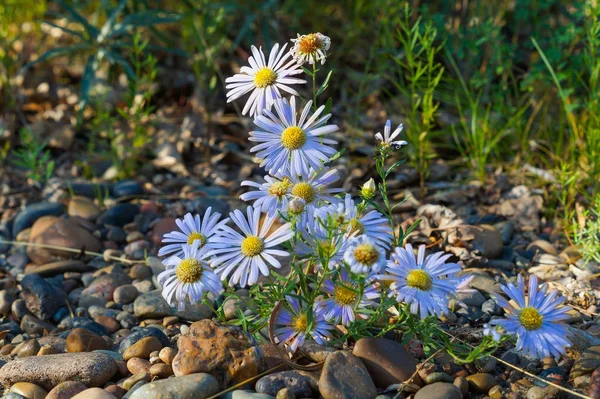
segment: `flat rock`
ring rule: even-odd
[[[357,341],[353,349],[353,354],[362,360],[368,370],[376,385],[381,388],[385,388],[390,385],[400,383],[411,377],[415,371],[418,362],[402,345],[394,341],[383,338],[362,338]],[[420,377],[417,374],[413,380],[414,384],[423,385]]]
[[[152,319],[161,318],[167,316],[177,316],[182,320],[197,321],[207,319],[212,317],[212,310],[207,305],[200,303],[186,304],[184,311],[177,311],[176,308],[171,307],[162,296],[162,290],[155,290],[139,296],[134,300],[134,314],[141,319]]]
[[[29,205],[18,214],[13,223],[12,232],[13,237],[15,237],[23,230],[32,226],[36,220],[43,216],[58,216],[64,213],[64,205],[59,203],[43,202],[42,202]]]
[[[441,382],[437,382],[426,386],[420,389],[416,394],[414,398],[417,399],[462,399],[462,394],[459,388],[454,385],[450,383]]]
[[[255,388],[256,392],[275,396],[280,390],[287,388],[297,397],[301,398],[313,396],[309,378],[294,370],[290,371],[278,372],[264,376],[257,381]]]
[[[146,384],[137,389],[130,397],[130,399],[146,399],[150,398],[157,399],[205,399],[216,394],[219,390],[219,383],[213,376],[203,373],[198,373],[161,380]]]
[[[83,352],[30,357],[15,360],[8,363],[0,369],[0,383],[7,387],[17,382],[28,382],[38,385],[46,390],[50,390],[59,384],[66,381],[78,381],[90,387],[101,386],[111,379],[117,371],[117,364],[110,356],[100,353],[91,353]]]
[[[66,272],[77,272],[81,273],[86,272],[93,269],[80,261],[74,260],[67,260],[65,261],[59,261],[37,266],[33,268],[28,268],[25,272],[25,274],[37,274],[43,277],[52,276],[59,274],[62,274]]]
[[[325,361],[318,385],[321,394],[324,399],[373,399],[378,394],[374,383],[365,366],[360,359],[351,353],[344,351],[339,351],[328,356]]]

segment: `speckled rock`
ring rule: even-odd
[[[219,391],[219,383],[214,377],[208,374],[198,373],[161,380],[146,384],[137,389],[130,397],[130,399],[146,399],[150,398],[157,399],[205,399],[215,394]]]
[[[5,386],[10,386],[17,382],[30,382],[40,386],[46,390],[50,390],[62,382],[77,380],[88,386],[101,386],[113,377],[117,370],[117,363],[105,353],[83,353],[72,353],[30,357],[15,360],[8,363],[0,369],[0,382]]]
[[[322,372],[318,383],[320,392],[324,399],[373,399],[377,393],[376,387],[365,366],[359,358],[348,352],[344,351],[339,351],[328,356],[324,364]]]
[[[245,380],[260,373],[266,365],[262,352],[251,337],[242,331],[239,327],[228,325],[221,325],[209,320],[202,320],[192,324],[186,334],[181,336],[178,341],[178,353],[172,363],[174,374],[178,376],[205,372],[214,375],[221,386],[226,387]]]
[[[452,384],[443,382],[438,382],[426,386],[420,389],[415,395],[415,399],[462,399],[462,394],[459,388]]]

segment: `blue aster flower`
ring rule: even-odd
[[[368,284],[361,293],[358,284],[351,278],[346,270],[341,269],[339,274],[336,280],[328,279],[322,285],[321,290],[329,295],[327,299],[322,300],[319,305],[323,310],[325,319],[336,323],[340,323],[347,326],[355,320],[357,311],[372,306],[377,306],[375,299],[379,298],[380,294],[373,284]]]
[[[516,287],[512,284],[500,286],[511,302],[497,295],[498,304],[506,311],[506,318],[491,320],[490,324],[503,326],[507,334],[513,334],[517,336],[517,344],[516,349],[528,355],[539,358],[550,356],[557,357],[565,353],[565,349],[571,345],[566,337],[568,332],[566,326],[560,322],[568,318],[567,312],[572,309],[567,306],[561,306],[564,301],[562,297],[558,298],[558,291],[547,293],[548,287],[545,283],[539,289],[537,277],[533,275],[529,278],[528,295],[526,296],[523,278],[519,274]]]
[[[333,326],[326,322],[322,310],[315,306],[312,308],[305,302],[291,296],[286,296],[286,301],[277,316],[274,325],[274,333],[276,343],[287,346],[291,352],[295,352],[298,347],[302,345],[307,338],[311,338],[319,344],[324,344],[334,328]]]
[[[457,263],[445,263],[451,255],[438,252],[425,257],[425,245],[421,245],[418,250],[418,254],[416,258],[411,244],[407,244],[405,248],[396,248],[386,266],[386,274],[377,277],[384,281],[391,281],[390,288],[391,292],[399,302],[405,302],[410,305],[410,313],[417,314],[423,319],[430,314],[439,316],[448,311],[449,300],[464,283],[464,279],[455,276],[461,269]]]
[[[361,236],[350,238],[348,241],[347,247],[344,253],[344,260],[353,273],[360,274],[372,275],[381,271],[386,266],[386,258],[384,249],[379,246],[366,235],[359,235]]]

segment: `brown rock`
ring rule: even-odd
[[[100,315],[96,317],[93,320],[100,324],[106,328],[108,332],[113,333],[117,331],[121,328],[121,326],[114,318],[104,315]]]
[[[162,348],[162,344],[157,338],[152,336],[148,336],[139,340],[128,348],[123,354],[123,359],[127,361],[132,358],[136,357],[145,359],[149,359],[151,353],[155,351],[160,351]]]
[[[78,394],[71,399],[116,399],[116,397],[111,394],[100,388],[90,388]]]
[[[27,382],[18,382],[10,388],[10,392],[13,392],[23,396],[29,399],[44,399],[48,395],[47,391],[40,387],[34,384]]]
[[[66,346],[67,352],[90,352],[101,349],[106,349],[106,342],[102,337],[84,328],[75,328],[68,334],[66,341]]]
[[[150,373],[144,372],[142,373],[135,374],[125,380],[122,385],[124,389],[128,391],[136,384],[141,381],[149,382],[151,379]]]
[[[177,353],[178,352],[174,349],[169,347],[164,347],[166,348],[161,349],[159,353],[159,358],[166,364],[171,365]]]
[[[38,236],[57,221],[61,218],[54,216],[42,216],[34,222],[30,232],[30,239],[33,239]]]
[[[417,360],[397,342],[383,338],[362,338],[357,341],[353,350],[353,354],[360,358],[367,368],[376,385],[382,389],[390,385],[400,383],[410,378],[415,371],[417,364]],[[417,375],[413,380],[414,384],[422,385],[422,379]]]
[[[91,199],[81,196],[73,196],[70,201],[68,207],[68,212],[69,216],[76,217],[80,217],[91,221],[97,218],[101,211],[94,203]]]
[[[119,304],[128,304],[134,301],[137,297],[139,293],[137,288],[135,286],[128,284],[115,288],[113,295],[114,301]]]
[[[478,373],[476,374],[470,375],[466,377],[471,391],[477,393],[487,393],[494,386],[498,384],[495,379],[492,375],[484,373]]]
[[[377,392],[376,388],[365,366],[359,358],[348,352],[344,351],[339,351],[329,355],[325,361],[318,385],[321,394],[324,399],[372,399],[376,396]]]
[[[171,366],[167,364],[161,363],[159,363],[157,364],[152,365],[149,371],[151,376],[154,377],[162,378],[166,378],[174,374]]]
[[[97,252],[101,247],[101,243],[92,233],[96,226],[81,218],[72,218],[70,219],[60,219],[44,230],[43,232],[31,239],[32,243],[39,244],[59,246]],[[27,255],[34,263],[39,265],[55,261],[74,258],[79,253],[31,246],[27,248]]]
[[[118,399],[120,399],[128,392],[121,387],[115,384],[108,386],[104,388],[105,391],[111,394],[117,398]]]
[[[143,264],[135,264],[131,269],[129,274],[132,279],[143,280],[152,276],[152,272],[151,268]]]
[[[18,353],[19,358],[22,358],[30,356],[36,356],[40,349],[40,346],[37,340],[33,339],[24,343],[22,347],[20,349]]]
[[[51,345],[42,345],[40,349],[37,354],[37,356],[43,356],[57,353]]]
[[[151,365],[151,364],[148,360],[139,358],[132,358],[127,361],[127,369],[133,374],[145,373],[149,372]]]
[[[152,241],[156,247],[160,245],[164,234],[168,233],[172,231],[180,231],[175,221],[175,219],[171,218],[164,218],[156,222],[152,230],[151,237]]]
[[[131,283],[131,279],[125,274],[121,272],[115,271],[112,273],[103,275],[97,278],[87,287],[82,291],[82,295],[90,296],[102,299],[106,301],[110,301],[114,299],[113,294],[117,287],[123,286]]]
[[[58,385],[51,390],[46,398],[47,399],[69,399],[81,392],[82,392],[89,388],[84,384],[80,382],[76,381],[67,381]]]
[[[178,341],[178,352],[172,364],[175,376],[182,376],[195,373],[209,373],[217,379],[222,387],[227,387],[233,384],[243,381],[260,373],[265,366],[265,361],[262,352],[256,345],[251,337],[235,326],[217,324],[211,320],[202,320],[192,324],[186,334],[181,336]]]

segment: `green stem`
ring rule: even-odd
[[[316,74],[317,70],[316,69],[316,60],[312,60],[314,61],[312,65],[313,69],[312,79],[313,93],[313,108],[316,112],[317,106],[317,100],[316,79]]]

